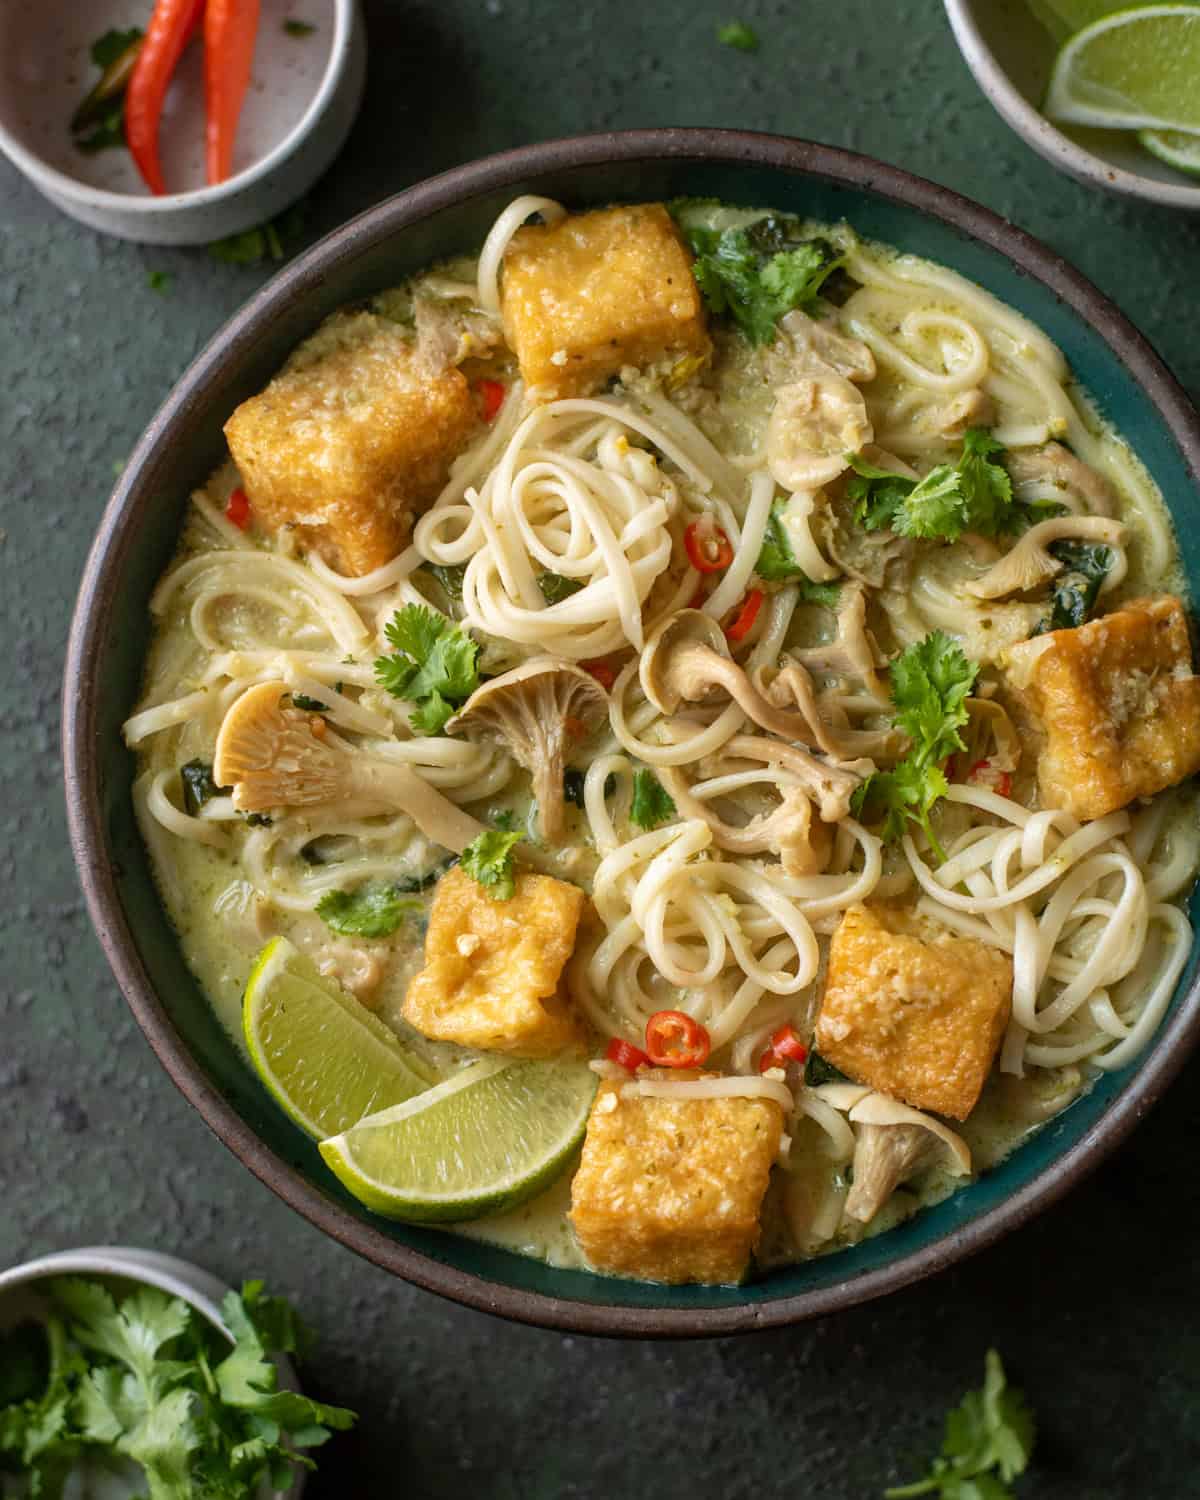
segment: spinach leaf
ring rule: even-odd
[[[1038,626],[1034,634],[1079,627],[1089,619],[1101,587],[1115,560],[1113,550],[1102,544],[1063,540],[1051,544],[1047,550],[1064,564],[1064,570],[1055,579],[1049,614]]]
[[[213,778],[211,763],[196,758],[186,763],[180,769],[184,810],[191,816],[196,816],[207,802],[216,797],[232,795],[232,788],[218,787]]]

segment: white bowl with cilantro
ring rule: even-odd
[[[0,1273],[0,1495],[25,1494],[30,1483],[69,1497],[116,1500],[150,1491],[163,1500],[190,1500],[203,1494],[239,1494],[297,1500],[303,1489],[314,1448],[354,1421],[353,1413],[302,1396],[291,1356],[307,1335],[289,1304],[250,1281],[234,1292],[206,1271],[169,1255],[123,1247],[92,1247],[53,1254]]]
[[[269,223],[302,196],[335,159],[359,110],[365,78],[365,38],[358,0],[262,0],[249,85],[236,127],[229,177],[207,186],[204,39],[198,35],[187,45],[172,78],[162,111],[157,140],[166,192],[150,192],[125,142],[124,95],[142,36],[154,8],[153,0],[102,0],[82,6],[71,0],[21,1],[0,6],[0,149],[61,211],[101,231],[146,244],[212,244]]]

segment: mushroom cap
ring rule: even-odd
[[[696,696],[706,696],[711,685],[706,674],[698,674],[695,669],[711,659],[713,654],[725,660],[732,659],[728,643],[718,621],[701,610],[686,609],[669,616],[656,627],[647,640],[640,659],[639,674],[642,690],[649,701],[664,714],[674,713],[683,701],[695,701]]]
[[[217,738],[213,771],[218,786],[234,786],[233,803],[239,810],[260,811],[276,807],[315,804],[335,799],[340,794],[345,774],[344,756],[327,738],[326,722],[298,709],[283,707],[283,699],[289,690],[283,682],[269,681],[244,691],[226,713]]]
[[[790,490],[815,489],[833,480],[848,468],[847,454],[858,452],[873,439],[873,429],[862,394],[847,378],[828,366],[817,366],[820,372],[779,388],[767,426],[765,445],[769,472],[779,484]]]
[[[1040,522],[1031,528],[984,574],[963,586],[963,592],[976,598],[989,600],[1032,589],[1063,570],[1065,563],[1050,553],[1047,548],[1055,542],[1068,539],[1100,543],[1115,549],[1121,547],[1127,536],[1126,528],[1116,521],[1102,517],[1067,515]],[[1101,586],[1101,592],[1108,592],[1124,575],[1125,568],[1112,568]]]

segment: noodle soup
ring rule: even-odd
[[[455,1228],[551,1261],[659,1281],[727,1281],[876,1235],[986,1170],[1154,1035],[1192,944],[1183,905],[1200,853],[1191,775],[1200,765],[1200,684],[1192,672],[1175,543],[1163,502],[1132,450],[1099,416],[1044,333],[955,272],[856,237],[852,228],[706,204],[642,205],[570,216],[549,200],[519,199],[500,218],[479,255],[440,265],[328,322],[227,426],[231,458],[194,497],[178,554],[158,587],[143,701],[127,724],[140,826],[188,963],[236,1038],[249,974],[264,943],[285,937],[328,984],[382,1021],[428,1077],[450,1079],[482,1059],[587,1059],[599,1080],[583,1144],[549,1189]]]

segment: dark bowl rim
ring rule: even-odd
[[[684,1309],[624,1307],[566,1299],[496,1284],[397,1243],[322,1194],[257,1136],[204,1076],[149,981],[120,902],[102,807],[96,727],[100,689],[85,668],[99,650],[129,545],[122,524],[139,491],[139,479],[157,447],[219,381],[224,361],[342,260],[356,255],[361,242],[387,238],[436,211],[537,175],[587,166],[657,160],[702,161],[773,167],[872,192],[930,216],[1007,257],[1017,269],[1044,285],[1096,332],[1147,394],[1194,474],[1200,479],[1200,415],[1150,344],[1103,293],[1055,252],[1003,217],[955,192],[875,159],[835,147],[764,133],[706,128],[662,128],[600,133],[548,141],[492,155],[425,180],[370,208],[310,248],[256,293],[213,337],[180,378],[141,437],[103,514],[83,575],[68,640],[63,687],[63,755],[69,834],[89,914],[116,979],[151,1047],[173,1081],[221,1141],[282,1200],[340,1243],[410,1283],[478,1310],[527,1324],[586,1334],[637,1337],[702,1337],[790,1325],[896,1291],[996,1242],[1058,1199],[1113,1151],[1165,1090],[1200,1039],[1200,978],[1195,982],[1111,1108],[1078,1142],[1018,1191],[968,1224],[895,1261],[832,1286],[733,1307]]]

